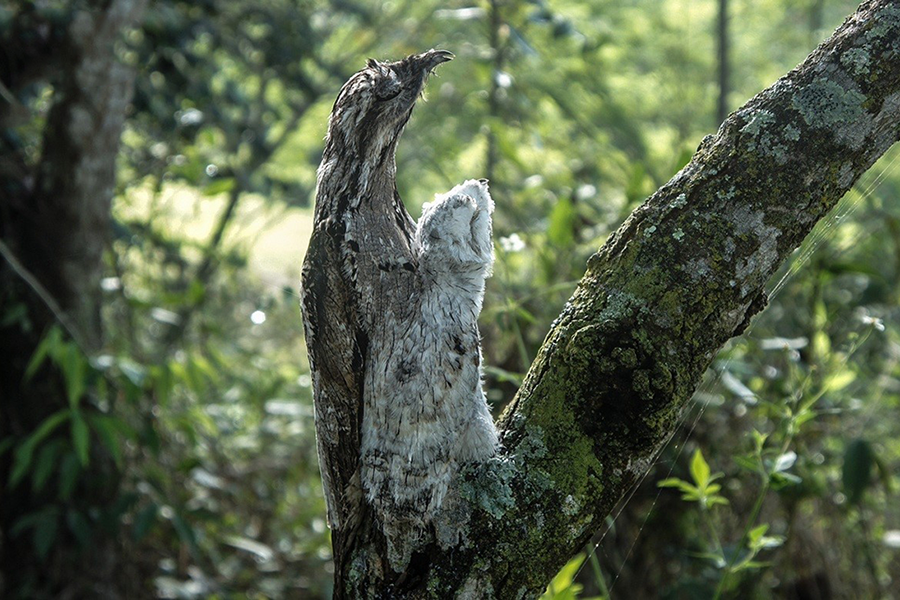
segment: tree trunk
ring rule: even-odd
[[[572,554],[583,547],[627,490],[646,472],[716,353],[728,339],[743,332],[752,317],[767,304],[763,285],[848,189],[900,136],[900,1],[868,1],[798,67],[727,118],[715,136],[706,137],[692,161],[639,208],[588,262],[585,276],[550,331],[517,396],[500,419],[502,450],[497,458],[461,473],[456,491],[470,503],[471,512],[460,516],[463,534],[460,545],[446,552],[435,546],[415,557],[404,575],[389,574],[383,541],[369,517],[352,543],[348,562],[335,581],[338,596],[508,598],[535,597]],[[346,364],[330,366],[340,372],[353,373],[349,353]]]
[[[24,8],[14,17],[15,25],[0,39],[9,58],[0,76],[11,97],[24,98],[29,84],[38,80],[53,85],[53,105],[45,121],[40,159],[30,159],[11,129],[4,129],[0,149],[0,251],[0,318],[5,323],[0,340],[2,395],[0,399],[0,440],[13,440],[13,448],[0,456],[0,484],[3,498],[0,504],[0,595],[14,597],[118,597],[137,583],[122,568],[121,557],[113,537],[96,533],[89,544],[79,543],[80,524],[87,514],[111,515],[110,504],[117,498],[119,474],[110,458],[93,443],[89,464],[81,471],[69,496],[52,483],[36,491],[27,479],[13,486],[9,477],[20,446],[49,416],[70,406],[62,376],[48,365],[26,382],[24,371],[42,336],[54,325],[62,325],[84,352],[96,350],[102,342],[100,281],[115,177],[115,158],[133,86],[133,72],[116,58],[114,45],[122,31],[136,22],[144,7],[144,0],[113,0],[94,10],[75,10],[66,14]],[[55,429],[58,438],[68,443],[69,425]],[[49,540],[52,544],[46,553],[38,547]],[[20,61],[14,60],[29,51],[33,54]]]

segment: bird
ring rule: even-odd
[[[363,414],[361,426],[361,482],[368,502],[373,506],[387,540],[389,561],[398,570],[407,564],[416,548],[429,540],[429,527],[440,514],[453,477],[464,463],[488,460],[498,447],[497,435],[482,387],[480,335],[476,323],[482,307],[485,280],[492,267],[491,216],[494,207],[485,182],[471,180],[457,186],[424,208],[413,238],[418,259],[418,292],[411,300],[415,309],[398,317],[386,312],[378,343],[370,347],[371,362],[366,371]]]
[[[425,205],[418,223],[409,215],[397,190],[395,153],[399,139],[432,71],[454,57],[449,51],[432,49],[391,63],[371,59],[342,86],[331,112],[322,160],[318,170],[313,232],[301,272],[302,313],[313,387],[318,451],[334,551],[335,577],[340,577],[368,515],[385,538],[389,565],[396,572],[403,572],[415,552],[434,540],[434,524],[445,504],[456,473],[463,464],[489,460],[499,449],[498,437],[482,387],[481,345],[477,322],[492,264],[491,215],[494,209],[487,180],[467,180]]]

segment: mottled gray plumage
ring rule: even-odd
[[[396,570],[405,565],[418,544],[429,539],[428,528],[440,511],[454,475],[462,462],[486,460],[495,452],[498,438],[481,387],[481,356],[477,319],[481,310],[485,279],[493,262],[490,215],[494,207],[484,182],[466,181],[425,208],[416,230],[414,247],[418,258],[418,284],[415,295],[407,300],[415,307],[401,315],[389,311],[383,315],[383,326],[371,345],[365,380],[361,457],[361,479],[367,500],[374,507],[388,541],[388,557]]]
[[[339,578],[366,511],[373,510],[375,523],[386,536],[392,570],[402,571],[414,551],[433,538],[432,528],[459,464],[490,457],[497,447],[497,436],[481,389],[480,342],[476,323],[492,261],[490,217],[493,206],[485,181],[467,181],[427,206],[417,227],[396,192],[395,147],[430,71],[453,55],[434,50],[391,63],[370,62],[343,86],[332,111],[318,179],[314,231],[303,267],[303,315],[313,381],[320,463]]]

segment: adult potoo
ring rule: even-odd
[[[395,148],[430,72],[453,57],[448,51],[433,50],[387,64],[371,60],[343,86],[333,107],[317,186],[314,231],[302,270],[304,324],[312,374],[319,458],[333,539],[336,577],[341,577],[365,512],[371,510],[375,524],[386,537],[392,569],[402,571],[412,552],[431,538],[429,527],[441,507],[453,475],[462,462],[487,459],[496,450],[497,436],[481,389],[480,352],[476,322],[492,260],[490,216],[493,207],[485,181],[468,181],[439,198],[426,210],[417,227],[403,205],[396,188]]]

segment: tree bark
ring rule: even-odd
[[[447,552],[434,547],[414,560],[405,578],[388,577],[383,545],[377,535],[360,535],[354,543],[347,571],[336,581],[338,595],[409,597],[519,598],[536,596],[571,555],[583,547],[627,490],[646,472],[717,351],[730,338],[740,334],[767,303],[764,286],[773,273],[861,175],[900,137],[900,1],[877,0],[867,2],[801,64],[726,119],[716,135],[706,137],[690,163],[635,211],[588,263],[586,274],[551,329],[517,396],[499,420],[503,448],[499,457],[462,473],[457,492],[471,504],[471,512],[460,516],[464,534],[460,546]],[[338,368],[351,373],[349,362]]]
[[[53,103],[44,126],[40,159],[31,161],[11,131],[4,130],[0,151],[0,229],[4,253],[0,261],[0,313],[5,323],[0,340],[2,395],[0,399],[0,438],[19,444],[51,414],[68,406],[65,384],[58,372],[46,367],[25,384],[24,371],[42,336],[53,324],[62,324],[84,351],[96,350],[102,342],[100,281],[115,177],[115,158],[133,87],[133,71],[118,60],[114,47],[122,31],[136,22],[144,8],[145,0],[112,0],[93,10],[41,13],[24,7],[17,16],[12,38],[3,39],[6,55],[15,57],[29,48],[17,45],[16,31],[31,40],[47,37],[36,49],[54,49],[37,57],[48,64],[10,60],[4,67],[2,84],[17,97],[36,79],[53,84]],[[110,458],[96,448],[69,501],[61,504],[54,485],[36,493],[26,481],[12,487],[9,479],[14,451],[3,453],[0,462],[0,483],[3,499],[0,503],[0,595],[17,597],[118,597],[138,583],[122,570],[121,556],[113,539],[96,534],[93,545],[84,549],[65,527],[65,510],[105,509],[117,496],[119,474]],[[20,528],[24,517],[44,509],[58,516],[53,545],[45,559],[38,552],[30,530]],[[65,427],[57,432],[67,439]]]

